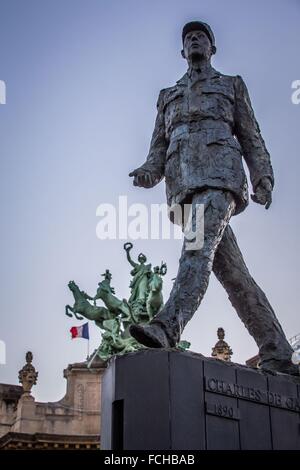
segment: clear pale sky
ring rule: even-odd
[[[0,106],[1,204],[1,308],[0,339],[7,343],[7,365],[0,365],[0,382],[17,383],[18,370],[23,366],[27,349],[32,351],[39,378],[33,394],[40,401],[56,401],[64,395],[63,369],[70,363],[85,360],[86,340],[70,340],[69,328],[81,323],[64,315],[64,307],[73,300],[66,284],[72,279],[93,296],[101,275],[107,267],[113,274],[112,284],[120,298],[129,296],[130,268],[122,248],[125,240],[101,241],[96,237],[96,208],[101,203],[117,203],[119,195],[127,195],[130,203],[165,202],[164,182],[150,191],[133,187],[128,173],[143,162],[147,154],[155,117],[159,89],[173,85],[184,73],[187,65],[180,55],[182,26],[188,21],[196,19],[208,22],[214,30],[218,49],[213,61],[214,67],[226,74],[241,74],[248,86],[255,112],[272,159],[276,180],[273,204],[269,210],[252,203],[244,213],[231,221],[251,273],[265,291],[288,337],[300,332],[299,247],[299,130],[300,106],[291,103],[291,83],[300,78],[299,47],[300,4],[298,0],[187,0],[183,1],[171,0],[87,0],[0,0],[0,79],[6,81],[8,104]],[[234,351],[233,361],[242,363],[257,352],[257,347],[238,318],[222,288],[212,275],[205,299],[182,336],[192,343],[192,350],[208,355],[216,341],[216,329],[224,326],[227,340]],[[166,299],[176,274],[181,241],[140,240],[135,242],[133,258],[142,250],[154,266],[164,260],[169,264],[164,289]],[[91,351],[100,341],[99,330],[91,324]]]

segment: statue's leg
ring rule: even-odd
[[[258,345],[261,364],[271,361],[290,361],[292,350],[269,302],[264,293],[251,276],[247,268],[233,232],[228,224],[224,233],[215,255],[213,267],[213,272],[226,290],[233,306],[237,312],[240,318]]]
[[[204,204],[204,239],[202,248],[194,250],[188,249],[188,243],[185,239],[180,260],[178,273],[168,300],[160,312],[154,318],[151,324],[160,324],[167,336],[171,346],[173,346],[180,340],[180,336],[186,324],[190,320],[197,309],[207,289],[209,278],[212,268],[214,256],[225,229],[235,208],[235,204],[233,196],[230,192],[219,190],[210,189],[193,195],[192,205],[193,215],[195,211],[196,204]]]
[[[65,314],[70,317],[74,316],[71,314],[75,312],[74,311],[73,308],[69,305],[66,305],[65,308]],[[70,310],[72,313],[69,313]]]
[[[74,311],[74,315],[77,320],[82,320],[85,318],[79,315],[75,312]]]

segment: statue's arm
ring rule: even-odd
[[[259,187],[269,186],[271,192],[274,185],[274,176],[269,153],[260,132],[260,129],[255,117],[246,85],[241,77],[237,76],[235,79],[235,133],[238,140],[242,147],[243,155],[249,169],[250,177],[254,193],[257,193]]]
[[[162,90],[159,95],[157,106],[157,115],[155,123],[155,126],[152,137],[149,152],[146,161],[142,166],[131,172],[129,176],[134,176],[134,185],[148,188],[154,186],[160,182],[164,175],[165,159],[168,146],[165,135],[164,110],[164,104],[163,96],[164,90]]]
[[[138,264],[139,263],[135,263],[132,259],[130,255],[130,251],[128,250],[126,250],[126,254],[128,262],[130,263],[133,268],[135,268]]]

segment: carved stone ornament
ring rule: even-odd
[[[218,359],[226,361],[230,361],[232,356],[233,352],[230,347],[226,341],[224,341],[225,336],[225,332],[223,328],[218,328],[217,332],[218,340],[218,341],[212,349],[212,357],[214,357]]]
[[[32,386],[36,384],[37,382],[38,373],[35,368],[32,364],[33,356],[32,352],[28,351],[26,354],[26,363],[23,367],[19,372],[19,377],[18,375],[19,381],[23,387],[24,393],[30,394],[31,392]]]

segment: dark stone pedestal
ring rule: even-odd
[[[104,375],[102,386],[102,403],[101,448],[113,450],[159,450],[264,449],[300,449],[300,381],[285,374],[272,375],[232,363],[226,363],[194,353],[165,350],[146,349],[146,350],[114,358],[109,365]]]

